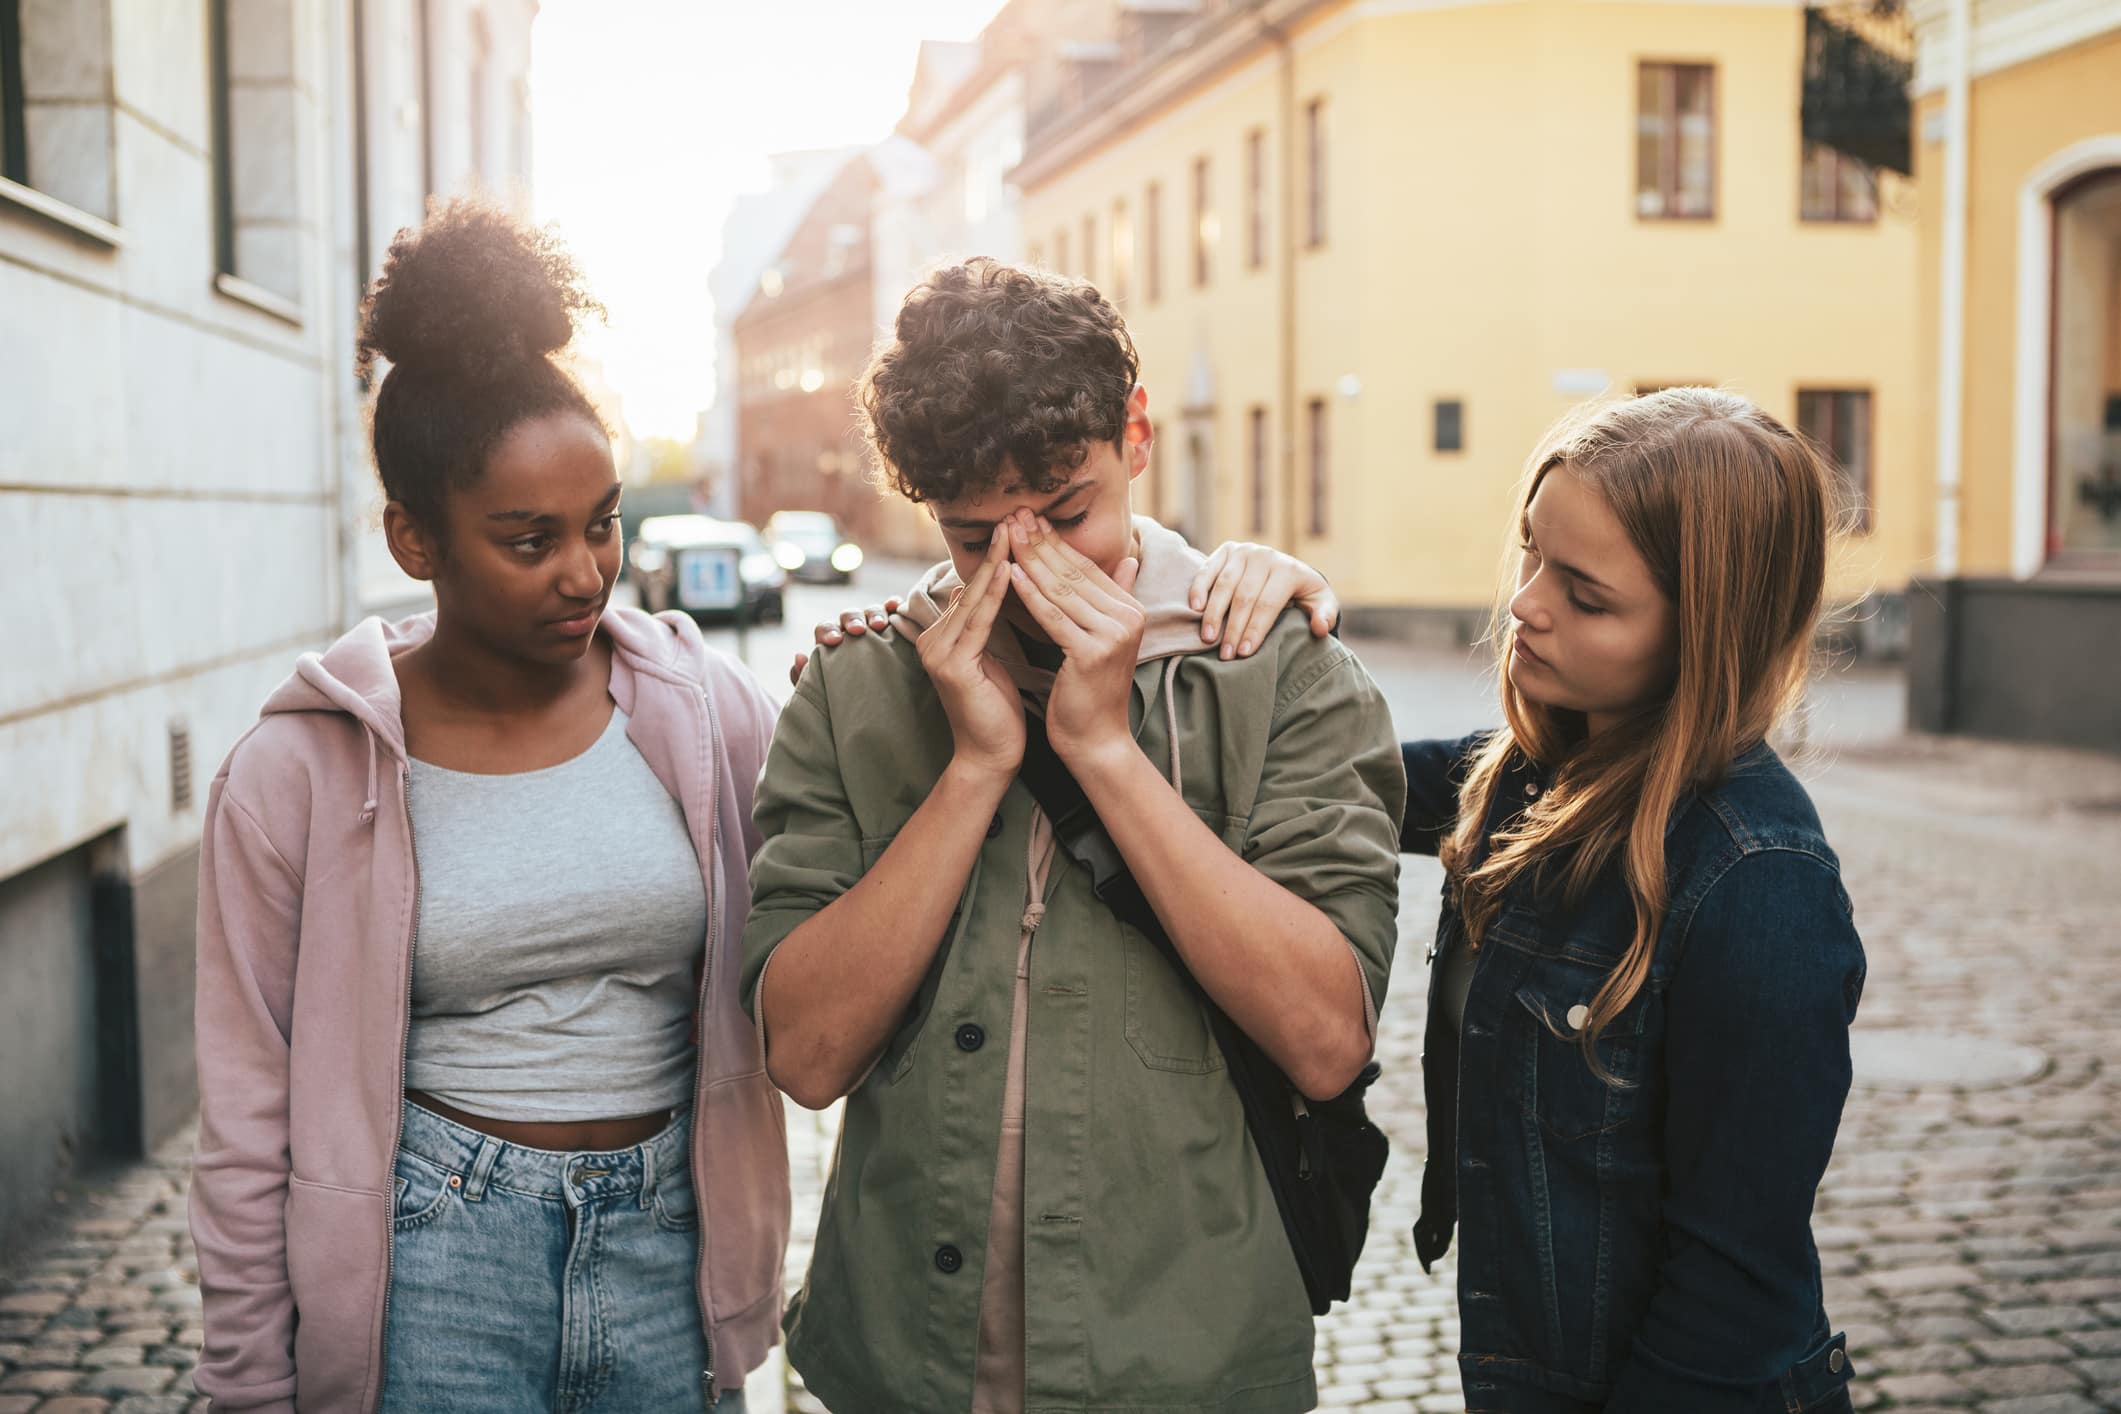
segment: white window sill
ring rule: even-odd
[[[23,184],[0,178],[0,208],[11,208],[28,212],[104,249],[115,250],[124,246],[124,234],[113,224]]]
[[[230,299],[250,306],[298,328],[303,325],[303,315],[299,305],[263,288],[226,273],[218,273],[214,279],[214,288],[220,294]]]

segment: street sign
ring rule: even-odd
[[[731,612],[739,610],[743,603],[743,589],[739,568],[740,551],[733,547],[705,547],[679,551],[676,595],[680,606],[694,612]]]

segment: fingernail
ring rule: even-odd
[[[1242,655],[1249,655],[1253,650],[1253,644],[1249,639],[1240,644],[1239,653]]]
[[[825,637],[828,642],[839,640],[842,636],[840,631],[835,630],[826,632]]]
[[[1201,631],[1204,642],[1214,642],[1217,636],[1217,629],[1211,625],[1203,624]]]
[[[1229,645],[1226,641],[1219,650],[1219,655],[1222,660],[1227,661],[1231,658],[1231,650]]]

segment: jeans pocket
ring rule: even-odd
[[[393,1231],[403,1232],[424,1226],[440,1215],[454,1193],[460,1191],[461,1177],[444,1171],[413,1155],[401,1152],[397,1165],[394,1184]]]
[[[697,1230],[699,1221],[696,1196],[689,1172],[660,1176],[651,1204],[656,1223],[665,1230],[676,1233],[689,1233]]]

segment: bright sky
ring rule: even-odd
[[[625,402],[625,418],[637,435],[688,438],[713,389],[712,309],[706,279],[718,257],[721,223],[735,195],[762,187],[770,152],[865,143],[886,137],[903,111],[920,39],[970,40],[999,7],[1000,0],[543,0],[533,31],[532,99],[534,204],[539,218],[557,223],[610,312],[609,327],[585,339]]]

